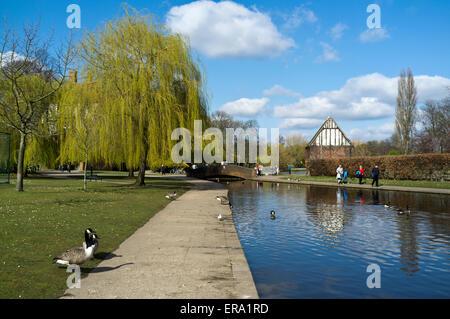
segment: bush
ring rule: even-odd
[[[391,156],[397,156],[401,155],[401,152],[398,150],[393,150],[389,151],[388,155]]]
[[[380,178],[387,179],[412,180],[447,180],[449,176],[450,153],[444,154],[423,154],[413,155],[391,156],[362,157],[342,158],[332,158],[307,161],[306,165],[309,175],[314,176],[336,176],[336,169],[339,165],[343,166],[344,170],[347,170],[350,177],[355,176],[360,164],[364,167],[366,177],[370,177],[370,172],[375,165],[379,166],[381,175]]]

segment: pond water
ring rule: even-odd
[[[373,190],[360,190],[340,188],[253,182],[232,182],[228,187],[234,221],[259,294],[261,298],[450,298],[450,221],[449,202],[450,196]],[[377,264],[380,268],[381,288],[368,288],[366,280],[374,271],[366,272],[369,264]],[[411,210],[411,215],[398,215],[396,208],[406,209],[407,204]],[[276,213],[276,220],[269,219],[272,208]],[[389,209],[383,206],[388,202],[395,207]]]

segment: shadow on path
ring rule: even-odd
[[[111,271],[116,270],[124,266],[131,265],[135,264],[133,263],[127,263],[114,267],[99,267],[85,268],[81,268],[81,272],[84,274],[99,273]]]
[[[111,260],[109,259],[124,257],[121,255],[117,255],[111,252],[110,253],[106,252],[102,252],[94,255],[94,256],[96,259],[105,260]]]

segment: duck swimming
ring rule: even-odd
[[[406,209],[406,214],[409,215],[411,214],[411,210],[409,208],[407,204]]]
[[[386,208],[392,208],[391,203],[390,205],[390,201],[389,201],[383,206]]]
[[[273,211],[272,209],[270,212],[270,217],[272,220],[276,218],[275,213],[274,209]]]
[[[411,210],[409,208],[407,204],[406,209],[405,211],[404,211],[400,209],[397,209],[398,215],[402,215],[407,214],[409,216],[411,214]]]

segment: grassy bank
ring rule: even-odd
[[[379,179],[379,186],[395,186],[414,187],[431,188],[446,189],[450,189],[450,182],[421,181],[395,180],[391,180]],[[285,179],[290,178],[296,180],[308,181],[327,182],[337,183],[336,177],[330,176],[298,176],[293,175],[289,176],[284,176],[280,178]],[[359,180],[356,178],[349,178],[349,184],[358,184]],[[373,180],[369,179],[363,179],[363,182],[367,184],[371,184]]]
[[[93,261],[89,261],[81,267],[83,274],[89,273],[108,253],[113,251],[128,237],[147,222],[152,216],[166,206],[169,202],[164,195],[175,190],[181,194],[187,190],[185,182],[160,179],[149,179],[151,184],[144,188],[138,188],[124,184],[133,180],[122,179],[122,184],[99,182],[89,183],[89,189],[85,193],[82,189],[82,181],[75,179],[64,180],[52,179],[26,179],[24,185],[25,193],[17,193],[14,185],[0,185],[0,298],[56,298],[62,295],[66,288],[66,280],[69,274],[62,268],[52,263],[53,257],[72,247],[81,246],[84,239],[83,234],[85,228],[90,227],[96,230],[100,236],[100,246]]]

